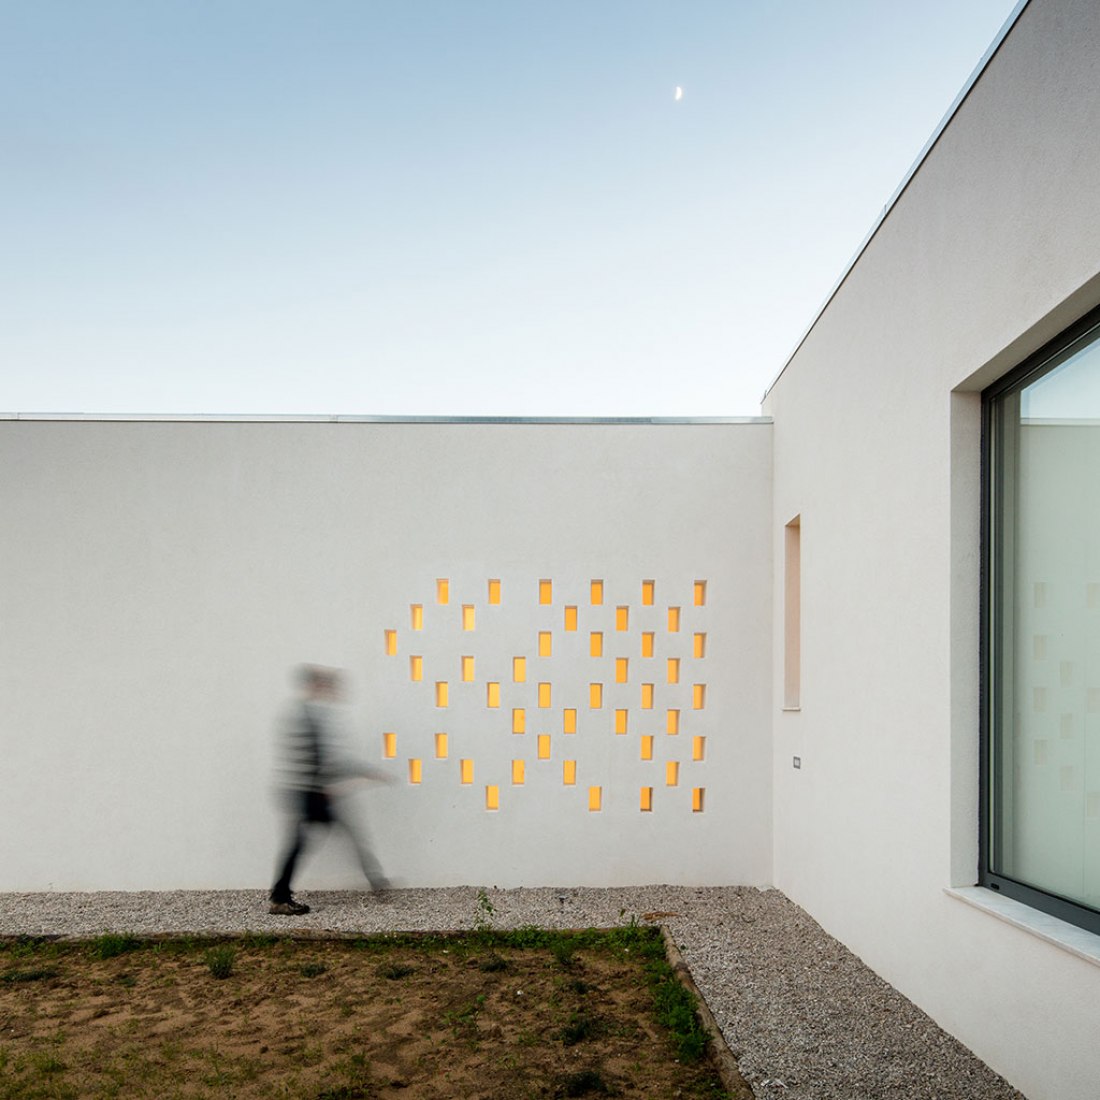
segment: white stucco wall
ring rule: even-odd
[[[764,408],[775,418],[775,496],[772,525],[777,571],[782,568],[782,525],[801,516],[801,709],[782,711],[782,592],[775,592],[775,884],[1033,1099],[1092,1100],[1100,1074],[1100,967],[944,894],[976,880],[978,803],[979,391],[1100,301],[1100,145],[1100,8],[1091,0],[1032,0],[776,384]]]
[[[6,782],[0,806],[0,890],[260,887],[271,883],[277,836],[269,789],[272,733],[292,666],[307,660],[348,670],[358,751],[398,780],[359,798],[386,871],[405,884],[767,883],[770,879],[770,425],[721,425],[42,422],[0,421],[0,750]],[[358,879],[335,838],[302,871],[303,887],[358,885]],[[512,657],[528,657],[527,683],[511,683]],[[502,708],[486,707],[487,680],[502,682]],[[511,734],[511,709],[527,708],[527,733]],[[408,656],[424,657],[424,682],[410,682]],[[577,734],[563,734],[563,708],[578,708]],[[424,604],[424,630],[409,630],[411,603]],[[461,682],[460,657],[475,656],[475,682]],[[459,759],[474,760],[475,783],[459,783]],[[590,606],[590,580],[604,580],[605,604]],[[578,606],[578,631],[563,630],[564,605]],[[462,631],[461,605],[475,605],[476,630]],[[538,657],[538,631],[552,631],[552,656]],[[487,604],[487,580],[502,580],[502,603]],[[437,680],[449,681],[449,707],[434,706]],[[604,631],[604,657],[590,657],[591,631]],[[563,784],[563,760],[577,760],[577,786]],[[640,787],[654,787],[653,811],[639,812]],[[484,808],[488,784],[500,786],[500,810]],[[592,682],[605,684],[602,709],[588,706]],[[680,684],[668,684],[667,659],[681,657]],[[396,758],[383,759],[383,732],[396,733]],[[681,631],[668,632],[669,605],[682,607]],[[552,707],[538,708],[539,682],[552,684]],[[451,583],[447,607],[435,603],[438,577]],[[668,709],[681,709],[680,733],[666,734]],[[526,762],[523,787],[510,783],[513,759]],[[654,708],[641,709],[641,684],[654,683]],[[588,787],[602,787],[602,809],[588,811]],[[541,579],[553,581],[553,603],[537,602]],[[654,632],[654,657],[641,657],[641,634]],[[550,760],[538,759],[538,733],[550,734]],[[640,760],[641,737],[654,736],[653,761]],[[434,757],[438,732],[448,733],[448,759]],[[627,683],[615,682],[616,657],[628,657]],[[408,759],[422,760],[422,781],[409,783]],[[694,581],[707,581],[705,606],[694,606]],[[642,582],[655,581],[654,605],[642,605]],[[694,787],[706,788],[702,813],[691,812]],[[385,653],[386,629],[398,630],[396,656]],[[615,629],[618,606],[630,607],[628,630]],[[693,634],[706,632],[705,657],[695,658]],[[615,734],[616,709],[627,710],[627,733]],[[677,787],[665,785],[669,761],[680,766]],[[695,683],[707,685],[703,709],[693,707]],[[706,737],[704,760],[691,759],[696,736]]]

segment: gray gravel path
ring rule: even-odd
[[[494,927],[608,927],[635,918],[668,926],[757,1098],[770,1100],[1023,1100],[1021,1095],[868,968],[780,892],[740,888],[651,887],[487,890]],[[377,896],[348,892],[300,893],[314,911],[301,919],[268,916],[262,891],[0,894],[0,934],[91,936],[108,931],[140,933],[230,933],[279,930],[362,932],[465,929],[484,918],[475,888],[399,889]]]

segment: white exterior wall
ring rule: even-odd
[[[569,425],[8,421],[0,423],[0,748],[6,792],[0,803],[0,890],[267,887],[273,876],[279,822],[270,797],[272,732],[293,665],[314,661],[348,669],[359,753],[399,780],[360,797],[386,871],[405,884],[564,885],[766,883],[770,880],[770,425]],[[301,870],[301,886],[356,886],[360,879],[335,838]],[[485,680],[502,682],[502,709],[486,707]],[[528,657],[528,683],[511,684],[512,657]],[[511,734],[511,707],[527,707],[527,734]],[[461,683],[459,657],[475,655],[476,682]],[[424,683],[409,681],[409,654],[424,656]],[[591,682],[606,684],[603,709],[587,708]],[[576,735],[561,733],[564,707],[579,709]],[[579,632],[562,630],[566,603],[578,605]],[[538,631],[553,631],[553,656],[538,658]],[[605,657],[589,657],[588,634],[605,633]],[[411,603],[425,605],[424,631],[409,630]],[[502,580],[502,605],[486,606],[489,578]],[[667,657],[681,656],[681,684],[667,684]],[[383,731],[397,733],[397,758],[382,759]],[[476,605],[476,631],[460,629],[463,603]],[[666,630],[669,604],[683,606],[680,633]],[[436,578],[450,580],[450,605],[435,605]],[[577,786],[563,786],[562,760],[577,760]],[[605,606],[590,607],[588,585],[604,580]],[[449,708],[435,707],[436,680],[450,682]],[[537,708],[539,681],[552,683],[552,709]],[[485,785],[500,786],[500,810],[485,810]],[[640,708],[642,682],[655,683],[655,709]],[[459,783],[461,758],[475,760],[475,783]],[[539,732],[551,733],[551,760],[536,758]],[[639,788],[654,786],[654,810],[639,812]],[[655,633],[655,657],[641,658],[641,631]],[[589,785],[604,789],[600,813],[586,808]],[[526,761],[525,785],[511,785],[511,760]],[[538,581],[553,580],[553,604],[538,604]],[[665,733],[669,708],[682,710],[680,734]],[[655,736],[654,760],[640,761],[640,737]],[[642,580],[656,582],[655,606],[641,605]],[[629,657],[627,684],[614,683],[617,656]],[[448,733],[448,759],[434,758],[436,732]],[[398,655],[384,653],[385,629],[398,629]],[[680,763],[679,786],[665,786],[665,763]],[[409,784],[408,759],[422,759],[422,783]],[[707,633],[705,658],[693,658],[693,633]],[[627,734],[614,733],[614,709],[628,710]],[[705,607],[693,606],[694,581],[707,581]],[[615,630],[618,605],[630,607],[629,630]],[[707,684],[703,710],[692,708],[694,683]],[[691,812],[694,786],[706,788],[703,813]],[[693,737],[706,736],[705,760],[692,760]]]
[[[775,418],[773,544],[781,577],[783,524],[801,516],[801,710],[782,711],[783,591],[775,591],[775,884],[1033,1100],[1094,1100],[1100,1075],[1100,966],[948,896],[944,888],[973,885],[977,869],[980,390],[1100,301],[1100,8],[1093,0],[1032,0],[770,393],[765,410]]]

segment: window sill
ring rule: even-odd
[[[974,886],[944,889],[947,895],[972,906],[1070,953],[1100,968],[1100,937],[1092,933],[985,888]]]
[[[783,706],[780,710],[784,713],[797,713],[801,711],[801,706]]]

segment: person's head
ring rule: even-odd
[[[301,686],[304,693],[308,698],[319,700],[333,700],[338,696],[339,682],[339,674],[334,670],[321,666],[305,665],[300,669],[299,676]]]

